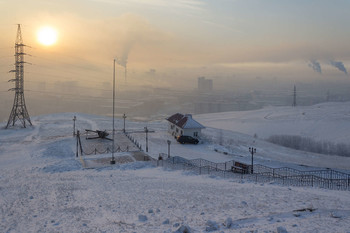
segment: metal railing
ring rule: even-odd
[[[84,148],[81,142],[81,135],[79,131],[77,131],[76,138],[76,157],[78,157],[80,153],[81,156],[86,155],[92,155],[101,154],[112,153],[112,149],[108,146],[102,145],[90,148]],[[123,134],[135,145],[137,149],[136,151],[142,151],[141,144],[136,141],[132,136],[126,133]],[[113,151],[114,153],[123,152],[131,152],[136,150],[130,150],[130,149],[127,145],[125,148],[121,148],[121,147],[117,145]]]
[[[350,190],[350,174],[330,169],[320,170],[304,171],[287,167],[277,168],[273,168],[257,164],[254,165],[254,172],[249,174],[233,173],[230,168],[235,164],[234,160],[223,163],[216,163],[203,159],[197,159],[189,160],[179,156],[175,156],[164,160],[155,160],[151,161],[157,166],[162,166],[168,168],[180,170],[184,170],[201,175],[203,174],[217,176],[225,178],[236,178],[243,179],[255,182],[270,183],[291,186],[314,187],[335,190]]]
[[[150,162],[158,166],[169,167],[167,168],[185,170],[197,174],[204,174],[218,176],[226,178],[237,178],[249,180],[255,182],[266,182],[292,186],[298,186],[315,187],[336,190],[350,190],[350,174],[330,169],[320,170],[304,171],[288,167],[273,168],[258,164],[254,164],[253,168],[253,173],[246,174],[240,173],[235,173],[230,169],[237,161],[233,160],[221,163],[217,163],[203,159],[196,159],[190,160],[177,156],[167,158],[164,153],[162,161],[149,158]],[[96,154],[112,153],[112,151],[109,147],[100,149],[95,148],[90,151],[84,151],[81,141],[79,131],[78,132],[76,138],[76,156]],[[134,143],[140,152],[142,146],[134,139],[130,135],[126,134],[130,141]],[[129,151],[127,147],[123,150],[118,146],[113,152],[124,152]],[[248,170],[251,171],[250,167]]]

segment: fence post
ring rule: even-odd
[[[225,172],[227,168],[226,165],[227,162],[225,162]]]
[[[78,130],[77,134],[78,132],[78,137],[80,148],[80,153],[82,157],[83,155],[83,150],[80,137],[80,133]]]
[[[327,181],[328,185],[328,189],[330,189],[330,179],[329,178],[327,179],[328,183]]]
[[[312,188],[314,185],[314,176],[312,174]]]
[[[78,157],[78,141],[79,143],[78,138],[79,132],[78,130],[76,137],[76,157]]]
[[[330,179],[331,187],[330,189],[333,190],[334,188],[333,179]]]

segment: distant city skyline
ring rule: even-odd
[[[176,1],[154,0],[95,0],[21,1],[0,1],[1,31],[3,35],[1,39],[1,47],[12,46],[14,41],[15,24],[19,23],[23,24],[23,33],[27,43],[37,49],[33,52],[45,57],[50,53],[57,53],[64,58],[66,56],[74,57],[77,63],[92,64],[99,67],[105,66],[111,58],[129,56],[130,65],[136,70],[153,68],[157,70],[178,69],[184,68],[198,70],[202,67],[220,69],[229,68],[237,72],[254,76],[258,75],[259,71],[284,75],[279,69],[294,70],[306,76],[318,76],[308,65],[317,60],[327,75],[342,76],[342,71],[337,69],[333,62],[342,62],[345,68],[349,63],[350,55],[348,43],[350,36],[347,24],[350,20],[350,2],[343,0],[332,1],[320,0],[297,1],[223,0],[218,1],[180,0]],[[44,48],[36,42],[35,35],[38,28],[47,25],[56,28],[60,37],[53,48]]]

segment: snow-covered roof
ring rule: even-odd
[[[184,114],[177,113],[166,119],[170,122],[183,129],[200,129],[205,128],[204,126],[192,118],[192,115],[188,114],[182,115]]]

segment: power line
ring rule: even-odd
[[[108,92],[112,90],[110,89],[102,89],[94,87],[80,86],[74,86],[73,88],[89,90],[98,91],[108,91]],[[55,86],[58,84],[54,83],[45,82],[44,84],[47,85],[51,86]],[[36,81],[26,81],[26,83],[36,83],[40,84],[44,82]],[[68,84],[67,82],[67,84],[63,83],[59,86],[71,87],[73,87]]]
[[[102,73],[102,71],[99,75],[99,73],[92,74],[91,72],[87,71],[79,73],[80,72],[74,72],[68,69],[54,68],[47,66],[40,65],[38,66],[47,70],[56,70],[63,74],[58,75],[50,74],[46,72],[38,72],[28,71],[27,73],[31,74],[35,74],[41,76],[50,76],[59,78],[61,81],[64,77],[67,80],[71,80],[68,78],[77,78],[81,79],[84,78],[94,79],[104,77],[108,76],[107,75]],[[88,81],[85,79],[84,82],[102,83],[99,81],[94,81],[90,80]],[[109,81],[108,77],[103,80]],[[36,66],[35,63],[34,66]]]
[[[12,57],[14,56],[1,56],[0,59]]]
[[[42,73],[29,71],[29,72],[26,73],[39,75],[41,76],[45,76],[43,77],[47,76],[59,78],[59,80],[57,81],[63,80],[63,78],[65,78],[64,75],[57,75],[45,73]],[[95,81],[89,80],[90,81],[84,80],[84,83],[97,83],[101,84],[103,82],[99,81]],[[70,76],[70,78],[77,78],[81,79],[82,77],[86,77],[86,75],[79,74],[81,75]],[[64,80],[71,81],[75,81],[79,82],[79,80],[72,80],[68,78],[65,79]],[[92,76],[91,78],[102,77],[97,75],[96,76]],[[107,78],[106,79],[107,81]]]
[[[58,92],[44,91],[34,90],[26,89],[27,92],[32,92],[48,94],[52,96],[62,96],[77,97],[81,99],[87,100],[89,99],[86,98],[90,98],[89,100],[93,99],[102,99],[110,101],[108,100],[110,99],[103,97],[95,96],[83,95],[79,94],[63,93]]]

